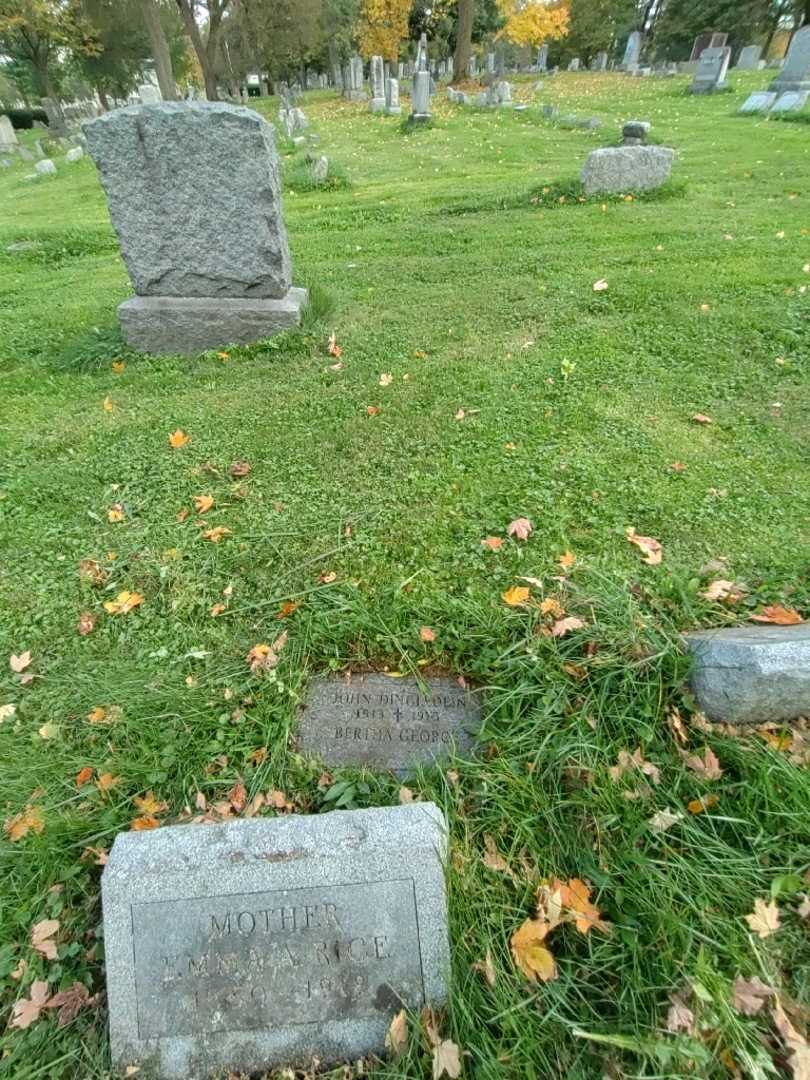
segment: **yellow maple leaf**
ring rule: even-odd
[[[91,712],[87,714],[87,720],[92,724],[99,724],[104,723],[107,717],[107,710],[103,707],[98,706],[94,708]]]
[[[191,437],[185,433],[182,429],[178,429],[169,435],[169,443],[172,448],[180,448],[186,445],[191,441]]]
[[[108,510],[107,516],[110,523],[118,523],[123,521],[125,517],[125,513],[122,504],[116,503],[113,507]]]
[[[576,556],[571,551],[567,551],[559,558],[558,562],[561,568],[565,571],[572,569],[576,562]]]
[[[509,606],[519,606],[523,604],[528,600],[530,593],[529,588],[525,587],[514,586],[502,593],[502,600]]]
[[[103,606],[108,613],[113,614],[126,614],[144,602],[144,597],[136,592],[123,591],[119,593],[114,601],[106,601]]]
[[[113,362],[111,366],[114,373],[119,374],[123,373],[125,366],[125,361],[118,360]]]
[[[130,828],[134,831],[144,831],[154,829],[159,827],[160,823],[156,817],[145,815],[132,820]]]
[[[159,801],[156,797],[151,789],[143,796],[137,796],[132,799],[137,809],[143,814],[152,816],[168,809],[168,803]]]
[[[40,808],[33,806],[28,806],[20,813],[5,822],[4,830],[12,842],[20,841],[30,830],[40,834],[44,829],[44,823]]]
[[[541,944],[550,929],[548,922],[538,919],[526,919],[510,939],[510,948],[515,964],[529,981],[540,981],[546,982],[555,979],[558,973],[554,958],[550,951]]]
[[[104,411],[108,412],[112,412],[114,407],[113,402],[110,396],[106,396],[102,404]]]
[[[203,514],[212,508],[214,504],[214,498],[209,495],[199,495],[194,497],[194,502],[198,513]]]
[[[761,898],[756,898],[754,902],[754,911],[744,917],[751,929],[763,940],[781,927],[779,909],[774,901],[767,902]]]

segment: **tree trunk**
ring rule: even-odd
[[[109,112],[110,110],[109,100],[104,90],[99,87],[96,87],[96,91],[100,102],[105,112]]]
[[[140,0],[140,7],[152,50],[158,82],[163,99],[169,101],[179,100],[175,82],[173,75],[169,48],[161,22],[159,9],[155,0]]]
[[[216,55],[217,40],[213,20],[209,23],[209,39],[206,46],[203,41],[195,19],[193,7],[191,0],[176,0],[187,33],[191,41],[200,64],[205,84],[206,96],[208,100],[214,101],[218,100],[216,75],[213,62]]]
[[[454,67],[453,82],[456,83],[468,78],[468,68],[471,55],[474,8],[474,0],[458,0],[458,17],[457,38],[454,59]]]

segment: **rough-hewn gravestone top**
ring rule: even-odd
[[[431,802],[405,806],[310,816],[244,820],[209,826],[179,826],[117,836],[102,881],[105,946],[112,1057],[115,1066],[152,1065],[157,1076],[177,1080],[199,1080],[217,1071],[262,1071],[278,1064],[306,1066],[314,1056],[327,1063],[382,1052],[390,1017],[402,1007],[415,1010],[444,1001],[449,961],[444,872],[446,829],[443,813]]]
[[[691,686],[699,707],[713,719],[734,723],[776,722],[810,715],[810,622],[786,627],[744,627],[695,632],[685,635],[686,645],[693,658]]]
[[[581,178],[586,195],[601,193],[618,193],[656,189],[669,179],[675,154],[671,148],[642,145],[624,145],[619,147],[600,148],[590,153],[583,168]]]
[[[282,298],[291,286],[291,265],[286,232],[282,217],[278,159],[272,126],[252,110],[223,103],[193,102],[168,102],[117,109],[83,126],[89,148],[98,166],[125,262],[137,294],[147,296],[242,298]]]
[[[356,674],[317,679],[312,683],[301,718],[299,745],[303,752],[319,756],[329,766],[356,765],[406,772],[419,763],[428,763],[445,756],[454,748],[463,753],[469,751],[480,724],[480,702],[476,693],[461,687],[453,678],[394,678],[380,674]]]

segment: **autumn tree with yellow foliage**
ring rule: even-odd
[[[497,0],[499,10],[506,21],[498,36],[506,39],[516,45],[538,47],[545,42],[563,37],[568,33],[570,14],[568,3],[563,0],[548,3],[543,0]]]
[[[396,61],[399,55],[400,43],[408,34],[409,17],[414,0],[362,0],[356,31],[360,54],[367,58],[377,54],[389,61]]]

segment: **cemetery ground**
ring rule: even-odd
[[[580,74],[547,79],[537,100],[604,121],[600,131],[570,130],[527,112],[469,110],[435,98],[433,125],[414,130],[324,92],[305,95],[304,107],[338,178],[326,189],[309,184],[302,151],[285,142],[285,211],[296,274],[314,298],[302,329],[260,345],[186,359],[138,357],[117,338],[115,306],[131,293],[92,161],[58,165],[58,175],[25,182],[26,162],[0,171],[0,605],[2,805],[0,983],[4,1016],[0,1072],[18,1078],[107,1077],[99,866],[118,831],[228,815],[305,813],[433,798],[450,818],[449,896],[454,984],[440,1032],[460,1047],[463,1075],[480,1077],[779,1076],[807,1067],[810,812],[803,727],[725,732],[693,712],[678,635],[686,629],[746,622],[770,607],[810,615],[808,441],[809,127],[734,114],[770,73],[731,74],[732,94],[686,98],[687,80]],[[313,673],[368,669],[451,673],[487,690],[480,754],[407,778],[342,770],[330,777],[294,751],[298,702]],[[657,197],[578,201],[573,183],[589,150],[619,138],[621,120],[650,119],[654,139],[679,151],[672,188]],[[532,980],[515,962],[509,941],[534,910],[541,881],[584,879],[606,926],[562,924],[537,949],[516,956],[552,978]],[[430,1045],[415,1016],[400,1056],[370,1068],[379,1077],[431,1076]],[[23,1006],[37,980],[74,994],[68,1011]],[[627,540],[627,529],[661,542],[661,559]],[[525,540],[506,531],[520,517],[532,522]],[[516,96],[529,100],[531,80],[515,82]]]

